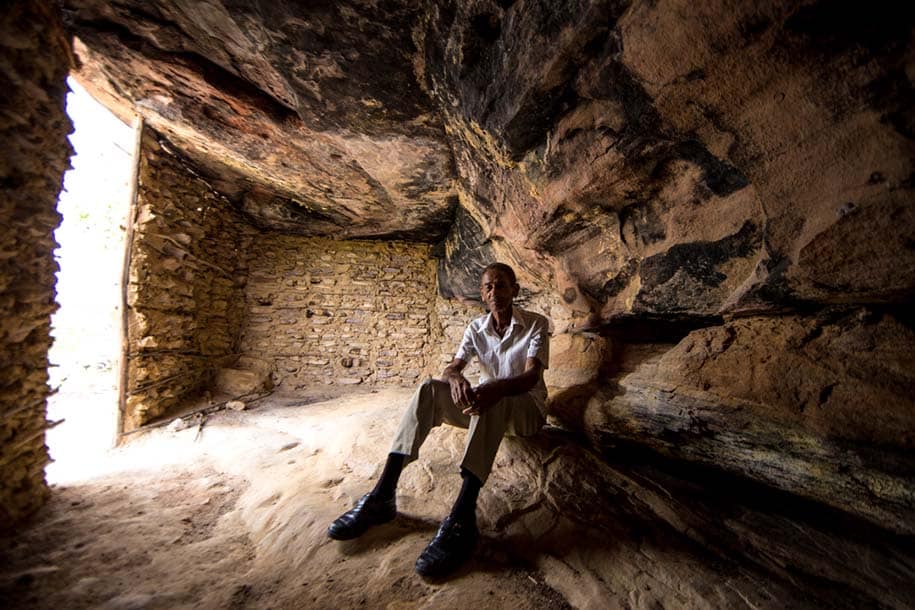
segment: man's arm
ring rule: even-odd
[[[472,389],[472,400],[469,407],[463,410],[464,414],[478,415],[506,396],[518,395],[529,391],[534,388],[540,378],[543,368],[542,363],[536,358],[528,357],[525,362],[525,370],[517,376],[489,381]]]
[[[468,407],[472,405],[474,400],[474,391],[468,380],[463,376],[462,372],[466,366],[467,362],[460,358],[454,358],[450,364],[445,368],[442,375],[442,379],[450,384],[452,399],[456,405],[461,406]]]

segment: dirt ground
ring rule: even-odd
[[[457,471],[446,484],[433,485],[434,503],[409,492],[400,496],[400,517],[357,540],[341,543],[326,538],[326,526],[366,490],[382,460],[408,390],[387,390],[304,406],[279,399],[245,412],[223,412],[211,417],[196,441],[196,427],[172,433],[161,427],[106,455],[104,462],[82,480],[54,486],[51,501],[32,523],[5,540],[0,580],[0,606],[11,608],[388,608],[451,607],[568,608],[564,598],[545,584],[542,575],[484,538],[474,559],[448,582],[426,582],[413,572],[413,563],[447,511],[447,496],[459,485]],[[414,467],[428,485],[428,464]]]
[[[34,519],[0,541],[0,608],[318,608],[462,608],[808,608],[915,607],[915,542],[810,502],[734,479],[697,478],[694,465],[652,464],[645,456],[622,449],[612,455],[597,456],[566,433],[548,430],[529,440],[506,439],[478,504],[478,520],[483,535],[473,558],[448,580],[432,583],[416,575],[412,566],[457,494],[464,432],[446,426],[433,430],[417,462],[406,467],[398,491],[398,518],[351,542],[328,540],[326,526],[365,492],[379,473],[410,390],[388,389],[339,396],[266,397],[246,410],[212,414],[199,435],[195,427],[170,432],[165,426],[133,436],[127,445],[101,455],[61,453],[50,502]]]

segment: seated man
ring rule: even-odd
[[[549,350],[548,321],[544,316],[514,307],[512,302],[520,290],[513,268],[501,263],[493,263],[484,270],[481,281],[481,296],[490,313],[470,322],[455,357],[442,374],[443,381],[428,379],[416,391],[404,415],[383,471],[373,490],[361,498],[355,506],[332,523],[327,533],[332,538],[345,541],[359,536],[372,526],[392,520],[396,514],[395,491],[402,468],[417,458],[419,449],[432,428],[444,422],[469,429],[461,469],[463,484],[450,515],[442,523],[435,537],[416,561],[416,571],[426,577],[440,577],[452,571],[471,555],[478,535],[475,512],[478,493],[488,476],[503,435],[508,434],[523,436],[536,434],[544,424],[546,390],[542,371],[548,366]],[[474,388],[461,373],[474,355],[479,359],[481,373],[480,384]]]

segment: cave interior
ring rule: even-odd
[[[494,260],[512,264],[523,288],[518,303],[551,320],[549,426],[539,438],[505,443],[481,521],[495,547],[523,560],[535,590],[501,601],[588,607],[912,607],[915,603],[915,298],[915,11],[906,3],[879,3],[868,9],[850,1],[520,0],[346,0],[338,2],[13,0],[2,11],[2,102],[0,301],[0,526],[21,568],[29,531],[62,493],[45,482],[50,316],[55,310],[55,206],[70,153],[64,102],[69,74],[137,133],[124,275],[124,328],[118,428],[124,440],[203,405],[214,415],[232,401],[292,401],[297,396],[397,396],[447,364],[468,320],[480,314],[479,270]],[[0,583],[0,595],[41,606],[65,587],[45,584],[39,599],[24,593],[41,573],[21,570]],[[289,590],[250,598],[253,584],[208,601],[298,607]],[[450,608],[447,588],[404,588],[402,600]],[[635,539],[674,540],[680,556],[653,561]],[[311,543],[331,560],[318,525],[308,521]],[[391,595],[393,578],[373,583]],[[689,552],[706,558],[687,570]],[[333,603],[316,593],[315,607]]]

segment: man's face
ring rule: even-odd
[[[483,275],[481,281],[481,298],[491,311],[505,312],[511,309],[513,300],[519,293],[519,285],[513,283],[507,274],[498,270],[488,270]]]

